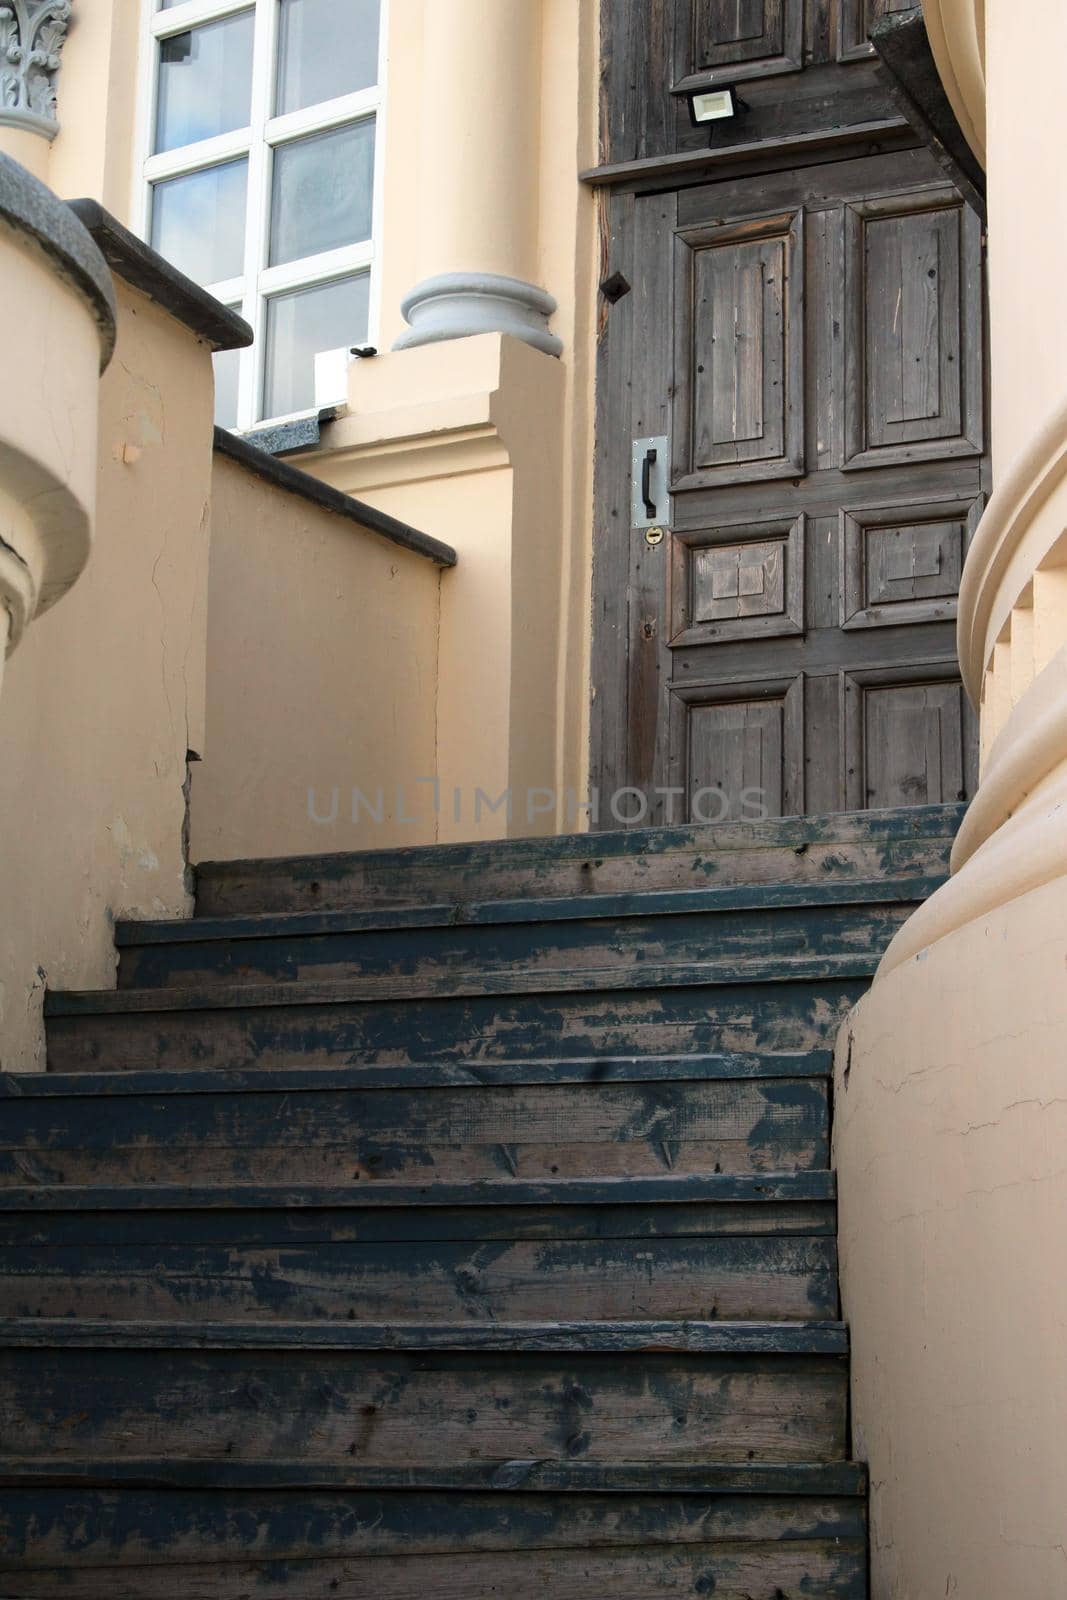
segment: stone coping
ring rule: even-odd
[[[113,353],[116,336],[116,302],[108,264],[81,218],[56,196],[53,191],[5,153],[0,153],[0,219],[36,242],[50,258],[59,273],[85,301],[99,330],[102,372],[107,366]]]
[[[248,347],[253,342],[253,330],[238,314],[228,309],[124,226],[94,199],[80,198],[69,202],[67,208],[91,236],[108,265],[116,275],[151,299],[206,342],[214,352]]]

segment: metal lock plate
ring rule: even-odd
[[[666,435],[632,440],[631,477],[631,528],[646,529],[654,527],[669,519],[669,441]]]
[[[650,546],[657,546],[663,541],[664,535],[664,531],[662,527],[658,526],[648,527],[645,533],[645,541]]]

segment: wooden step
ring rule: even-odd
[[[224,1073],[194,1092],[175,1096],[156,1088],[150,1075],[137,1074],[139,1093],[76,1092],[77,1074],[66,1096],[9,1096],[0,1125],[0,1186],[34,1184],[313,1184],[356,1185],[367,1181],[452,1182],[498,1178],[591,1178],[669,1173],[777,1172],[826,1167],[829,1160],[828,1081],[822,1074],[806,1075],[804,1057],[792,1057],[797,1077],[724,1076],[717,1060],[702,1074],[699,1061],[681,1073],[673,1063],[633,1064],[626,1077],[611,1082],[590,1063],[541,1081],[517,1082],[514,1068],[498,1077],[490,1064],[464,1083],[443,1084],[438,1073],[412,1065],[401,1088],[391,1073],[378,1081],[359,1069],[294,1086],[290,1079],[231,1089]]]
[[[378,910],[119,924],[119,987],[345,980],[368,974],[433,978],[475,972],[621,969],[742,959],[882,953],[903,922],[941,881],[931,877],[884,882],[700,890]]]
[[[731,1460],[814,1462],[846,1457],[847,1339],[837,1323],[661,1323],[432,1325],[119,1323],[32,1320],[0,1323],[0,1454],[79,1462],[117,1456],[230,1461],[247,1457],[402,1467],[527,1459],[696,1463]]]
[[[712,1595],[718,1600],[777,1600],[797,1594],[825,1600],[864,1600],[866,1517],[860,1496],[784,1492],[768,1495],[715,1490],[688,1494],[337,1492],[182,1489],[68,1492],[30,1483],[7,1490],[0,1510],[0,1585],[26,1600],[189,1600],[300,1600],[336,1595],[341,1600],[499,1600],[502,1593],[523,1600],[652,1600],[665,1594]]]
[[[49,1067],[56,1071],[121,1071],[179,1067],[289,1066],[300,1061],[397,1063],[401,1061],[649,1054],[773,1053],[831,1048],[840,1021],[869,985],[878,957],[855,955],[641,967],[639,971],[465,974],[434,980],[370,977],[345,982],[233,986],[48,994],[46,1004]]]
[[[681,889],[721,882],[731,885],[947,875],[949,850],[966,808],[949,805],[746,823],[625,830],[592,834],[260,860],[203,863],[197,870],[197,911],[204,916],[519,898],[532,894],[544,898],[596,893]]]
[[[418,1206],[399,1185],[364,1206],[358,1193],[339,1206],[313,1190],[296,1209],[284,1190],[271,1207],[259,1189],[251,1201],[239,1188],[191,1195],[194,1203],[182,1208],[178,1190],[161,1207],[155,1188],[126,1190],[123,1207],[110,1207],[111,1191],[82,1190],[74,1211],[62,1191],[49,1190],[46,1210],[37,1191],[8,1191],[0,1220],[0,1316],[7,1318],[83,1318],[123,1320],[434,1321],[537,1319],[549,1296],[555,1315],[566,1321],[830,1319],[838,1310],[832,1177],[827,1173],[764,1184],[727,1179],[718,1194],[715,1179],[657,1181],[654,1198],[642,1193],[642,1182],[593,1184],[554,1183],[551,1199],[516,1200],[510,1184],[479,1185],[479,1204],[431,1204],[433,1185],[423,1187]],[[681,1185],[685,1200],[669,1199],[672,1182]]]

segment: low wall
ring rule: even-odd
[[[441,573],[430,558],[403,548],[304,497],[264,480],[218,452],[214,464],[207,660],[210,689],[204,758],[192,771],[192,859],[229,859],[431,842],[438,835],[432,783],[416,784],[436,774],[437,696]]]

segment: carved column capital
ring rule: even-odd
[[[72,0],[0,0],[0,125],[13,126],[39,133],[50,140],[58,130],[56,108],[56,86],[62,51],[72,10]]]

